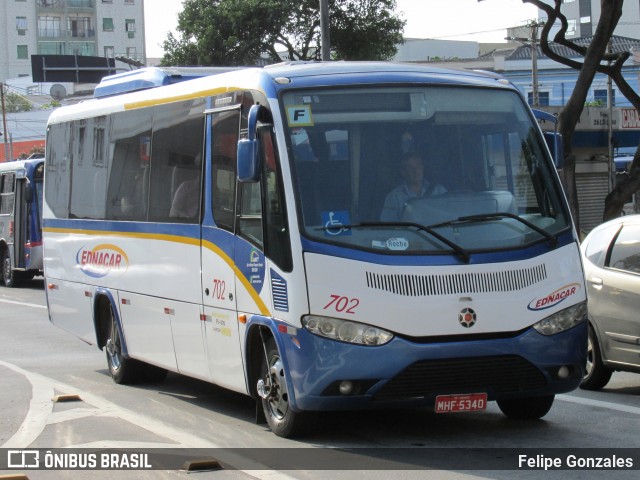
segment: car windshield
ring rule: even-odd
[[[508,90],[465,87],[402,87],[393,86],[288,91],[283,97],[285,121],[288,131],[288,146],[297,189],[301,225],[306,236],[315,240],[392,254],[458,252],[518,248],[531,243],[551,240],[569,226],[569,218],[552,163],[547,159],[542,140],[525,105],[516,93]]]

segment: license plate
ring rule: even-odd
[[[435,406],[435,413],[441,413],[463,412],[474,411],[479,411],[487,409],[487,393],[473,393],[475,394],[451,395],[441,395],[436,397]]]

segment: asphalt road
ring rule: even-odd
[[[640,375],[617,373],[602,392],[577,391],[558,396],[551,412],[540,421],[518,422],[506,419],[492,402],[486,412],[438,415],[429,410],[363,411],[322,415],[310,435],[293,441],[276,437],[263,425],[255,423],[254,403],[248,398],[206,383],[171,373],[161,385],[117,386],[108,375],[104,353],[49,323],[42,280],[37,279],[22,289],[0,288],[0,457],[10,450],[85,452],[113,451],[162,453],[168,459],[176,451],[192,462],[187,468],[208,468],[212,464],[200,460],[219,459],[223,469],[188,473],[168,462],[166,468],[151,470],[38,470],[22,469],[0,470],[0,477],[39,479],[78,478],[157,479],[167,478],[228,479],[234,478],[367,479],[405,478],[464,479],[558,478],[567,479],[599,478],[636,479],[640,466]],[[522,468],[505,469],[505,457],[509,462],[523,454],[532,462],[568,462],[567,457],[632,458],[633,467],[614,470],[571,468],[558,471]]]

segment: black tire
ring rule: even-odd
[[[554,395],[549,395],[545,396],[529,397],[504,400],[498,400],[497,402],[500,409],[507,417],[515,419],[522,419],[529,420],[541,418],[547,414],[553,405],[554,399]]]
[[[291,437],[303,433],[306,419],[303,413],[291,411],[286,380],[286,374],[277,346],[272,336],[266,340],[266,359],[264,351],[260,352],[262,358],[259,378],[257,388],[266,420],[272,432],[281,437]]]
[[[599,343],[593,327],[589,324],[588,334],[587,357],[586,372],[579,387],[586,390],[600,390],[608,383],[614,371],[603,364]]]
[[[5,248],[2,252],[2,280],[4,284],[7,288],[13,288],[19,286],[21,279],[20,272],[14,272],[12,264],[11,259],[8,248]]]
[[[111,307],[109,307],[108,332],[107,338],[105,342],[105,349],[108,367],[113,380],[118,384],[132,384],[140,382],[144,377],[144,364],[133,359],[125,358],[122,352],[122,342],[114,315]]]

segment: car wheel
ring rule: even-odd
[[[584,390],[600,390],[608,383],[614,371],[603,364],[602,359],[601,352],[597,337],[592,326],[590,324],[588,331],[587,358],[586,369],[586,373],[580,386]]]
[[[498,400],[497,402],[500,409],[507,417],[517,419],[539,419],[548,413],[552,406],[554,401],[554,395],[549,395],[545,396],[541,396],[520,398],[504,400]]]
[[[267,357],[263,356],[257,388],[258,395],[261,399],[265,417],[272,432],[281,437],[290,437],[303,432],[304,414],[292,410],[290,406],[286,374],[277,346],[273,337],[269,337],[263,346]]]

